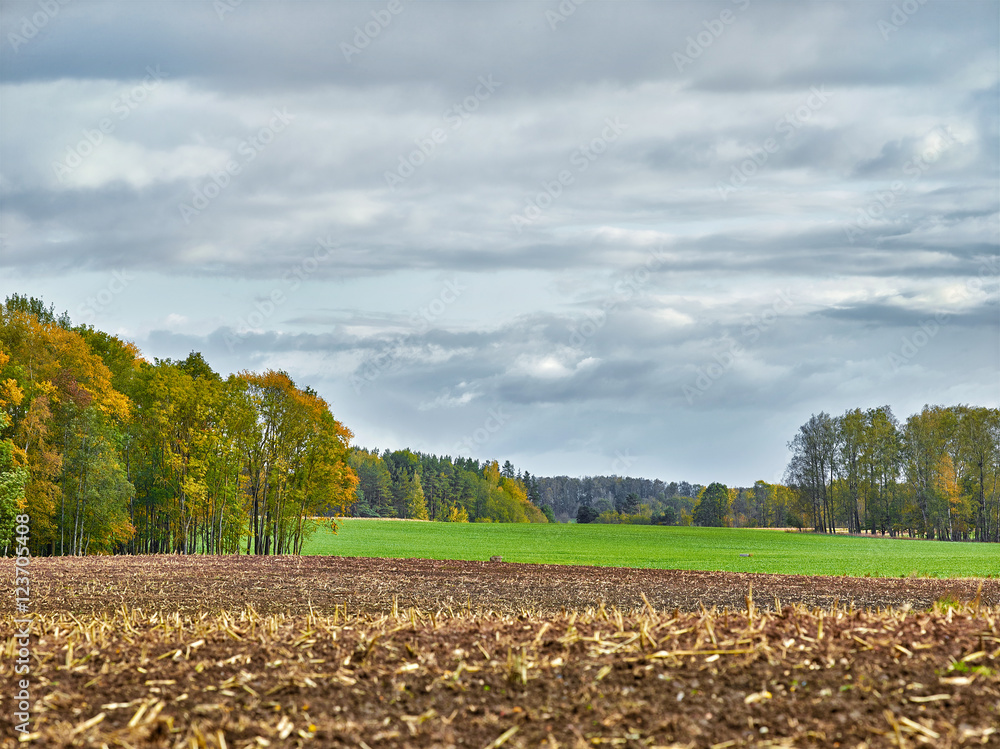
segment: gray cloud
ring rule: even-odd
[[[38,293],[87,322],[135,339],[149,356],[181,357],[196,348],[223,372],[274,366],[319,389],[364,444],[448,452],[481,424],[490,408],[506,409],[510,421],[478,449],[484,457],[510,457],[534,473],[612,473],[616,454],[630,450],[637,475],[737,483],[781,476],[787,440],[809,413],[890,402],[901,415],[930,402],[1000,403],[998,294],[1000,94],[997,3],[929,1],[900,16],[895,2],[584,2],[570,14],[558,3],[411,3],[272,2],[184,3],[67,3],[31,33],[39,2],[5,2],[0,8],[0,293]],[[901,367],[890,358],[935,314],[946,322]],[[134,280],[108,301],[94,301],[116,272]]]

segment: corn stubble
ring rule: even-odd
[[[24,745],[118,747],[520,747],[941,746],[1000,746],[1000,684],[998,680],[1000,585],[998,580],[882,580],[418,560],[305,557],[188,557],[176,556],[34,559],[32,563],[32,731]],[[1,678],[14,685],[15,614],[0,614]],[[14,747],[12,710],[0,714],[0,747]]]
[[[88,614],[52,613],[36,615],[32,643],[33,734],[21,745],[55,747],[447,747],[724,747],[751,746],[938,747],[1000,745],[1000,608],[979,601],[940,603],[929,610],[814,608],[772,600],[760,607],[749,588],[740,610],[664,611],[648,602],[629,612],[604,605],[557,613],[401,608],[396,602],[385,613],[353,612],[339,606],[323,613],[260,613],[255,609],[163,613],[126,607]],[[0,676],[13,684],[14,614],[0,618],[4,652]],[[9,711],[3,713],[3,747],[16,747]]]

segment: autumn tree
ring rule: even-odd
[[[6,435],[24,454],[24,465],[29,475],[24,491],[25,512],[32,518],[32,553],[84,553],[88,550],[109,551],[132,536],[133,527],[117,509],[130,490],[118,457],[121,434],[132,417],[131,401],[113,387],[111,372],[79,332],[70,329],[67,316],[57,318],[39,302],[14,295],[0,307],[0,342],[7,358],[5,383],[11,381],[21,395],[17,404],[8,403]]]
[[[0,439],[0,545],[6,555],[16,525],[15,518],[24,507],[24,489],[30,477],[24,465],[26,456],[23,451],[19,451],[11,439]],[[14,378],[4,378],[3,374],[9,362],[9,357],[0,346],[0,435],[11,424],[11,417],[7,409],[15,407],[23,401],[23,393]]]
[[[357,479],[347,462],[351,433],[333,418],[325,401],[309,388],[299,389],[284,372],[245,373],[222,380],[197,351],[180,361],[144,361],[135,345],[88,326],[73,328],[67,315],[58,316],[38,300],[14,295],[0,309],[0,531],[11,502],[19,503],[31,518],[33,553],[236,553],[244,538],[255,553],[297,553],[314,525],[307,518],[325,512],[344,512],[354,499]]]
[[[427,504],[421,482],[419,473],[406,476],[403,481],[403,501],[405,505],[407,518],[421,520],[428,520]]]

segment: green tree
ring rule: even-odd
[[[652,517],[652,524],[657,525],[676,525],[679,520],[679,515],[676,509],[670,505],[665,505],[661,511]]]
[[[6,551],[13,538],[13,533],[16,526],[15,519],[21,508],[24,500],[24,489],[29,477],[27,470],[18,464],[16,458],[16,449],[11,439],[0,440],[0,546]],[[10,417],[0,409],[0,432],[9,425]]]
[[[842,486],[843,502],[849,533],[859,533],[862,527],[860,510],[862,485],[864,477],[862,471],[862,453],[866,423],[865,415],[859,408],[847,412],[836,421],[837,439],[837,465],[839,473],[843,480]]]
[[[811,510],[814,528],[820,532],[835,531],[831,488],[836,468],[837,431],[834,421],[828,414],[822,412],[810,417],[787,446],[794,453],[786,471],[786,482],[796,487]]]
[[[385,462],[379,454],[377,449],[371,451],[355,447],[350,451],[349,464],[357,475],[359,480],[358,489],[359,497],[363,496],[365,505],[375,516],[390,517],[395,515],[392,492],[392,479]]]
[[[134,492],[134,487],[128,480],[118,458],[115,431],[102,421],[93,409],[82,408],[67,423],[62,491],[63,501],[60,523],[62,530],[60,541],[66,552],[75,555],[84,555],[90,553],[111,553],[132,538],[134,531],[128,516],[128,504]]]
[[[977,541],[1000,541],[1000,511],[997,507],[998,501],[998,484],[1000,480],[1000,410],[984,408],[962,408],[959,430],[960,454],[965,467],[974,507],[974,517],[975,537]]]
[[[629,492],[615,502],[615,508],[620,514],[627,515],[635,514],[639,511],[640,503],[640,497],[638,493],[634,492]]]
[[[866,427],[863,433],[861,463],[866,478],[868,497],[866,502],[869,527],[872,531],[895,536],[900,526],[902,506],[898,483],[901,467],[901,439],[897,421],[888,406],[870,409],[866,413]]]
[[[327,404],[310,388],[299,389],[283,372],[242,373],[223,382],[197,351],[182,361],[144,361],[135,345],[87,326],[73,328],[67,315],[59,316],[39,301],[15,295],[0,306],[0,455],[0,531],[9,494],[32,519],[32,553],[75,554],[118,551],[137,553],[196,552],[228,553],[238,551],[241,538],[258,554],[298,552],[305,535],[315,526],[305,518],[321,512],[342,512],[354,499],[357,479],[347,462],[350,432],[334,419]],[[24,475],[7,469],[12,460],[28,474],[22,497],[16,487]]]
[[[946,537],[948,501],[940,490],[941,482],[938,473],[941,466],[941,459],[954,428],[954,414],[947,409],[925,406],[922,412],[909,417],[902,429],[901,440],[901,452],[903,469],[909,501],[919,515],[919,533],[927,538]]]
[[[698,526],[721,527],[726,525],[730,504],[730,494],[728,489],[724,484],[713,482],[700,493],[693,515],[693,523]]]

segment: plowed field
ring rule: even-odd
[[[1000,578],[953,580],[926,578],[884,579],[496,563],[486,562],[319,557],[273,557],[121,556],[117,557],[48,558],[32,560],[32,604],[34,612],[89,612],[114,610],[122,605],[149,610],[193,612],[240,609],[250,604],[261,613],[327,612],[346,604],[349,611],[386,612],[393,604],[425,610],[462,609],[541,613],[606,604],[626,611],[643,606],[642,594],[658,609],[696,610],[703,607],[742,607],[751,582],[760,605],[802,603],[810,606],[899,607],[928,608],[938,599],[972,600],[982,583],[981,603],[1000,607]]]
[[[1000,581],[878,580],[398,560],[318,558],[115,558],[31,560],[31,730],[27,745],[135,747],[491,747],[814,746],[819,747],[1000,746]],[[4,654],[0,669],[8,698],[0,722],[3,747],[14,747],[16,626],[8,607],[0,622]],[[4,562],[4,580],[13,580],[12,564]]]

